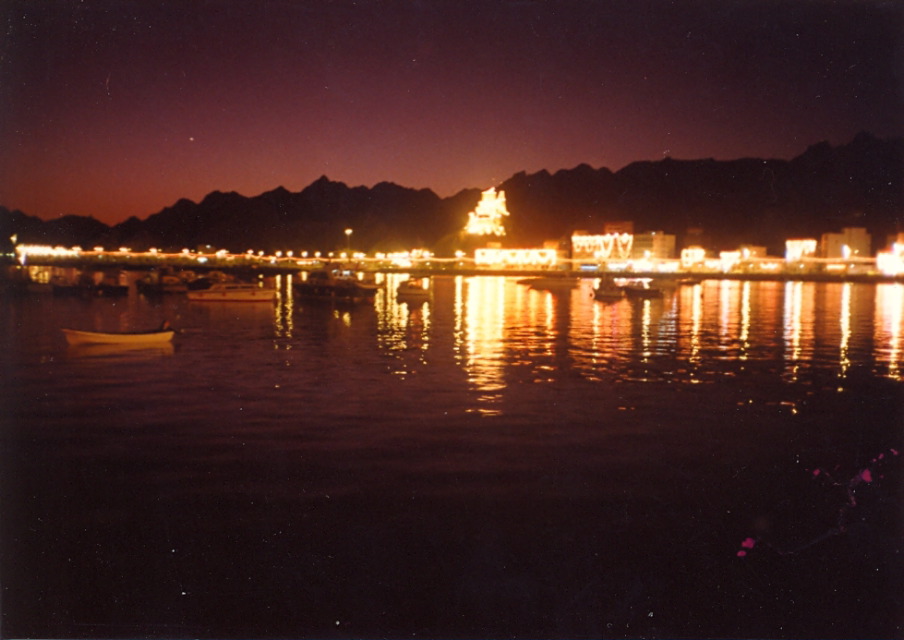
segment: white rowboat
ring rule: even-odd
[[[272,302],[276,299],[277,291],[272,288],[264,288],[254,284],[230,283],[215,283],[209,289],[191,290],[186,294],[190,301],[209,302],[255,302],[259,303]]]
[[[173,329],[167,328],[150,331],[140,332],[97,332],[68,329],[62,329],[69,345],[147,345],[151,346],[170,343],[175,333]]]

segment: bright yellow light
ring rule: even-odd
[[[633,245],[634,235],[627,233],[613,233],[609,234],[597,235],[578,234],[572,235],[572,247],[575,254],[590,255],[597,259],[604,260],[614,259],[619,260],[626,260],[630,258]]]
[[[720,258],[721,268],[723,272],[729,272],[740,262],[741,256],[741,251],[722,251],[720,254]]]
[[[475,264],[486,266],[554,266],[557,261],[557,252],[553,249],[516,249],[483,248],[475,250]]]
[[[705,260],[706,251],[702,247],[694,246],[682,249],[681,254],[681,263],[683,267],[692,267],[702,264]]]
[[[483,236],[487,235],[504,236],[506,232],[501,220],[503,216],[508,216],[510,212],[507,211],[504,191],[498,192],[492,187],[482,193],[482,197],[474,211],[468,212],[469,219],[465,227],[465,232],[471,235]]]
[[[876,261],[877,267],[880,272],[886,275],[897,276],[895,275],[904,274],[904,243],[894,243],[890,252],[878,252]]]
[[[815,255],[817,247],[817,241],[814,239],[790,239],[786,241],[786,261],[797,261],[805,257],[811,257]]]

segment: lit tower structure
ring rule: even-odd
[[[496,192],[496,188],[492,187],[482,193],[482,197],[474,211],[468,213],[469,218],[464,230],[466,234],[476,236],[504,236],[506,232],[502,220],[503,216],[508,216],[510,212],[507,211],[504,191]]]

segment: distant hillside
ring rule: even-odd
[[[709,248],[733,248],[742,243],[764,245],[781,254],[786,237],[819,237],[823,232],[836,231],[845,226],[865,226],[882,245],[887,235],[904,229],[904,139],[882,141],[862,133],[849,144],[835,148],[824,142],[810,147],[804,154],[790,161],[750,159],[728,161],[663,159],[657,162],[635,162],[614,174],[606,168],[595,170],[586,165],[554,173],[516,174],[499,186],[505,190],[514,234],[527,238],[556,237],[575,229],[599,230],[606,222],[633,221],[636,231],[659,230],[678,235],[680,244],[689,228],[700,228],[708,240]]]
[[[636,231],[659,230],[678,235],[681,246],[689,229],[701,231],[710,249],[734,248],[741,243],[764,245],[779,255],[786,237],[812,237],[847,226],[866,226],[879,248],[889,234],[904,230],[904,139],[882,140],[864,133],[839,148],[822,141],[791,161],[752,159],[726,161],[669,159],[634,163],[615,173],[585,165],[556,172],[518,173],[496,187],[506,192],[509,211],[507,244],[533,247],[548,239],[566,239],[575,228],[600,232],[606,222],[633,221]],[[68,245],[146,248],[152,246],[174,249],[207,245],[236,252],[247,250],[338,251],[346,247],[345,228],[352,228],[351,248],[371,252],[426,246],[446,255],[461,245],[460,231],[479,198],[481,189],[468,189],[443,200],[428,189],[415,190],[384,182],[370,188],[349,186],[322,177],[297,194],[280,187],[254,197],[214,191],[198,203],[183,199],[144,220],[132,218],[111,228],[91,218],[68,216],[48,222],[0,207],[0,238],[18,234],[18,241]]]

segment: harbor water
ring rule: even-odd
[[[81,300],[41,295],[0,298],[0,587],[0,637],[122,638],[352,637],[357,638],[719,637],[804,638],[902,636],[901,452],[904,421],[904,285],[707,280],[667,289],[661,299],[596,302],[587,279],[574,289],[535,290],[506,277],[436,277],[429,300],[402,303],[392,294],[400,276],[391,276],[373,304],[349,307],[294,298],[288,275],[271,281],[281,292],[276,304],[196,303],[181,295]],[[155,328],[165,319],[178,331],[171,348],[67,347],[61,328],[119,331]]]

